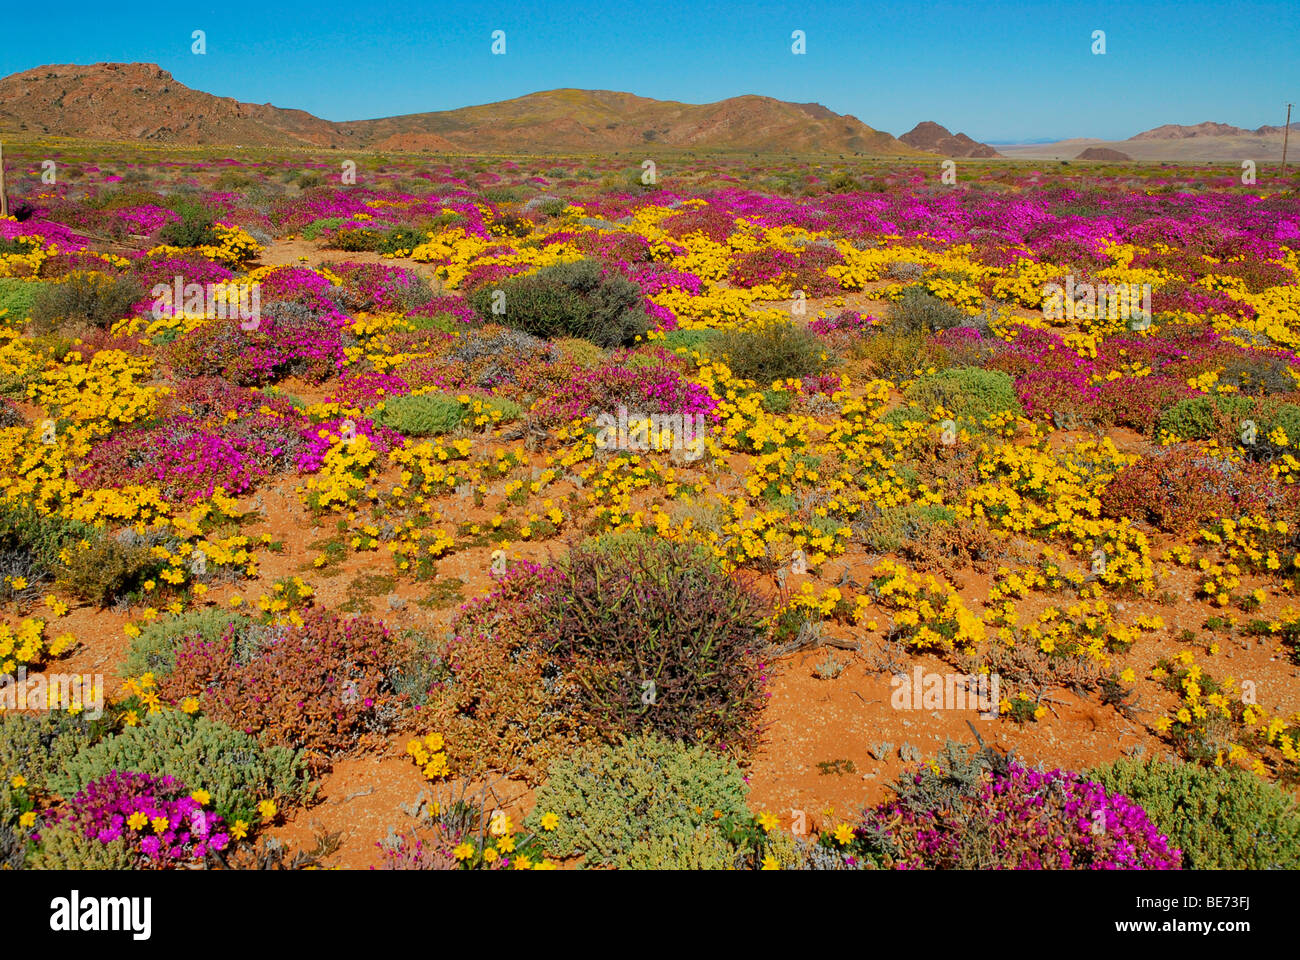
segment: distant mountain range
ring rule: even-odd
[[[790,103],[763,96],[742,96],[702,105],[656,100],[621,92],[569,89],[546,91],[487,105],[361,121],[331,122],[300,110],[240,102],[190,89],[157,65],[103,63],[91,65],[47,65],[0,79],[0,131],[21,135],[56,135],[87,139],[181,144],[273,147],[284,146],[469,153],[604,152],[660,147],[690,149],[909,157],[924,155],[921,150],[867,125],[853,116],[836,114],[822,105]]]
[[[1252,130],[1222,123],[1204,122],[1193,125],[1164,124],[1120,141],[1111,141],[1089,138],[1075,138],[1042,143],[998,144],[999,150],[1005,156],[1016,159],[1094,160],[1116,162],[1127,160],[1186,162],[1226,162],[1250,159],[1259,162],[1277,162],[1281,157],[1285,130],[1283,125],[1260,127]],[[1291,122],[1289,147],[1291,156],[1300,157],[1300,122]]]
[[[706,104],[687,104],[604,90],[556,89],[489,104],[376,119],[339,122],[325,120],[302,110],[242,102],[190,89],[157,65],[140,63],[44,66],[0,78],[0,136],[27,138],[50,135],[83,139],[188,145],[319,148],[473,154],[502,153],[600,153],[668,149],[913,158],[933,156],[980,159],[1038,159],[1212,161],[1280,159],[1283,127],[1263,126],[1252,130],[1216,122],[1162,125],[1120,141],[1083,138],[990,145],[926,120],[898,138],[816,103],[793,103],[753,94]],[[1300,121],[1292,124],[1293,139],[1300,140]],[[1293,149],[1300,161],[1300,141]]]
[[[1284,125],[1270,126],[1262,126],[1254,130],[1245,129],[1227,124],[1212,122],[1204,122],[1194,125],[1182,125],[1168,124],[1157,127],[1129,138],[1130,141],[1165,140],[1179,140],[1200,137],[1211,137],[1266,136],[1281,135],[1284,130]],[[1300,122],[1290,124],[1293,131],[1300,129]]]

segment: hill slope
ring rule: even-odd
[[[401,148],[409,137],[433,133],[468,151],[624,150],[657,145],[680,148],[770,151],[805,153],[863,153],[908,156],[917,152],[888,134],[875,130],[853,117],[837,114],[817,104],[796,104],[759,96],[743,96],[703,105],[657,100],[614,91],[563,89],[532,94],[492,104],[341,124],[365,142],[381,149]]]
[[[9,130],[107,140],[272,146],[288,143],[321,146],[343,145],[351,136],[338,130],[339,126],[302,111],[245,103],[192,90],[155,64],[100,64],[88,65],[49,65],[0,79],[0,127]]]
[[[907,133],[900,136],[901,141],[914,148],[948,157],[965,158],[996,158],[1001,156],[996,149],[986,144],[982,144],[963,133],[953,134],[943,126],[931,121],[923,121]]]
[[[796,104],[759,96],[743,96],[703,105],[655,100],[620,92],[565,89],[542,92],[492,104],[363,121],[331,122],[302,111],[241,102],[189,89],[155,64],[50,65],[0,79],[0,130],[96,139],[208,145],[352,147],[366,149],[477,152],[572,152],[634,149],[655,145],[677,148],[911,156],[919,151],[851,116],[837,114],[818,104]]]

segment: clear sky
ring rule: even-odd
[[[1076,2],[1072,0],[976,0],[922,4],[719,0],[714,3],[581,0],[568,4],[535,2],[366,4],[360,0],[202,4],[65,1],[59,4],[7,2],[0,73],[7,74],[49,63],[156,62],[186,85],[213,94],[301,109],[331,120],[361,119],[490,102],[557,87],[609,89],[700,104],[750,92],[798,102],[817,102],[896,135],[928,119],[986,142],[1084,136],[1118,140],[1163,123],[1225,122],[1245,127],[1283,123],[1286,100],[1300,101],[1300,0]],[[206,31],[206,55],[191,53],[192,31]],[[491,54],[492,31],[505,30],[506,54]],[[791,33],[805,32],[807,54],[793,55]],[[1105,30],[1106,54],[1091,53],[1094,30]]]

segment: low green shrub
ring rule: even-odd
[[[71,325],[84,325],[104,329],[131,315],[133,305],[145,298],[143,288],[133,279],[126,277],[111,278],[95,272],[75,271],[56,281],[41,284],[28,311],[36,333],[49,333]]]
[[[141,588],[142,584],[156,574],[162,565],[149,548],[141,544],[127,544],[116,538],[101,535],[86,543],[79,544],[68,551],[68,559],[61,573],[60,582],[83,599],[106,608],[117,599]]]
[[[469,301],[485,322],[502,323],[542,338],[579,337],[604,348],[632,345],[649,330],[650,321],[644,310],[642,294],[636,284],[616,273],[606,274],[599,260],[588,259],[575,262],[550,265],[528,275],[501,280],[498,284],[480,287],[470,294]],[[505,312],[498,314],[492,312],[496,304],[501,304]],[[504,295],[504,300],[494,297],[496,289]]]
[[[15,776],[22,775],[33,789],[43,792],[51,789],[51,783],[68,765],[94,742],[95,736],[91,723],[79,714],[75,715],[64,711],[50,711],[36,714],[0,713],[0,795]]]
[[[766,390],[761,397],[761,405],[766,412],[778,415],[788,413],[794,402],[795,394],[786,390]]]
[[[376,424],[393,429],[406,436],[423,437],[448,433],[461,425],[466,415],[465,407],[454,397],[445,394],[431,393],[395,397],[385,400],[382,406],[367,413]]]
[[[0,310],[4,315],[4,320],[9,323],[21,325],[28,319],[38,294],[44,287],[45,283],[17,278],[0,278]]]
[[[383,235],[376,230],[365,228],[351,228],[334,231],[330,236],[326,245],[330,248],[350,252],[374,252],[379,250],[383,242]]]
[[[736,868],[740,851],[725,835],[721,827],[715,824],[706,824],[700,827],[677,828],[663,835],[640,839],[633,843],[625,858],[625,868],[635,870],[727,870]]]
[[[216,244],[217,238],[214,230],[215,220],[214,213],[196,201],[181,199],[173,203],[172,208],[182,219],[164,225],[157,233],[158,243],[186,248]]]
[[[0,556],[21,555],[30,559],[34,568],[44,573],[52,573],[61,566],[60,552],[81,540],[96,537],[96,531],[90,526],[52,514],[41,514],[31,504],[14,501],[0,501]]]
[[[688,841],[689,834],[725,818],[748,816],[745,800],[748,788],[734,759],[703,746],[688,747],[673,741],[650,735],[600,747],[588,746],[553,762],[525,825],[541,834],[551,853],[564,857],[583,855],[585,864],[628,868],[658,862],[665,864],[697,862],[718,865],[725,857],[716,840]],[[559,820],[554,831],[541,831],[541,816],[553,812]]]
[[[307,224],[300,232],[301,238],[313,241],[317,239],[323,231],[335,229],[345,222],[345,218],[337,217],[317,219]]]
[[[1249,772],[1230,768],[1214,768],[1156,760],[1123,759],[1091,769],[1087,775],[1105,786],[1108,792],[1122,794],[1141,806],[1174,846],[1182,849],[1184,868],[1195,869],[1295,870],[1300,867],[1300,809],[1289,793]]]
[[[1226,394],[1215,396],[1196,396],[1178,402],[1160,413],[1155,423],[1155,437],[1169,434],[1185,440],[1204,440],[1215,439],[1226,445],[1241,445],[1249,452],[1262,457],[1300,439],[1300,405],[1282,402],[1269,398],[1257,398],[1239,394]],[[1274,444],[1269,437],[1279,428],[1286,434],[1286,444]],[[1246,428],[1248,424],[1254,424],[1253,437]]]
[[[554,345],[560,352],[563,358],[570,363],[587,368],[600,365],[605,358],[607,352],[588,340],[566,337],[555,340]]]
[[[1023,410],[1014,388],[1014,380],[1004,372],[964,366],[950,368],[921,377],[905,389],[904,397],[908,402],[917,404],[925,413],[931,413],[941,406],[951,416],[965,425],[974,426],[995,415],[1009,413],[1020,415]]]
[[[926,333],[901,331],[883,328],[855,340],[850,348],[852,357],[867,362],[876,376],[898,382],[909,380],[931,369],[940,370],[949,366],[950,360],[947,350]]]
[[[464,329],[465,324],[456,320],[449,312],[438,312],[429,314],[409,314],[402,319],[402,326],[409,331],[438,330],[445,333],[456,333]]]
[[[710,329],[700,328],[693,329],[680,329],[669,331],[660,342],[664,348],[671,352],[675,352],[678,348],[685,348],[688,352],[697,351],[703,354],[707,352],[709,343],[715,338],[716,332]]]
[[[87,837],[76,823],[60,823],[42,831],[40,844],[27,859],[27,867],[37,870],[129,870],[137,865],[138,857],[129,849],[125,838],[119,837],[106,843],[95,837]]]
[[[383,234],[377,246],[378,252],[387,254],[408,253],[427,240],[427,232],[407,227],[398,227],[389,230]]]
[[[922,333],[926,334],[966,325],[971,322],[971,317],[959,308],[935,296],[922,286],[911,286],[904,290],[900,299],[891,303],[886,312],[885,322],[888,327],[897,332],[912,334]]]
[[[280,798],[288,802],[300,802],[310,797],[312,790],[303,753],[278,746],[264,746],[257,738],[204,716],[190,717],[177,710],[163,710],[146,716],[139,724],[81,751],[50,776],[51,786],[64,797],[72,797],[92,781],[115,769],[172,777],[194,789],[204,788],[212,795],[213,809],[233,825],[236,818],[255,823],[257,805],[262,799]]]
[[[772,322],[756,328],[733,328],[717,334],[709,343],[710,354],[726,363],[734,375],[765,386],[780,380],[797,379],[822,373],[827,369],[830,360],[825,343],[815,334],[805,328],[789,322]]]
[[[484,405],[488,414],[500,414],[495,423],[509,423],[520,419],[524,414],[524,408],[518,403],[506,397],[492,397],[486,399]]]
[[[930,529],[936,526],[952,526],[956,521],[956,515],[950,507],[933,504],[908,504],[899,506],[879,508],[862,526],[860,534],[866,547],[876,553],[896,553],[907,544],[923,538]]]
[[[187,641],[196,637],[211,642],[221,639],[228,627],[233,625],[238,629],[252,625],[252,621],[243,615],[216,607],[210,607],[165,618],[146,625],[132,641],[122,668],[122,676],[139,676],[149,671],[159,678],[166,676],[173,670],[176,650]]]

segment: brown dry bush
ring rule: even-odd
[[[473,602],[455,626],[457,635],[440,654],[450,673],[449,679],[434,686],[418,716],[425,730],[443,733],[450,767],[458,774],[474,777],[492,770],[508,771],[531,784],[540,782],[552,758],[568,752],[582,740],[595,736],[580,713],[573,711],[574,694],[571,680],[560,670],[557,658],[546,652],[542,643],[541,614],[534,602],[544,586],[543,573],[514,569],[491,596]]]
[[[391,679],[400,669],[403,651],[380,622],[364,618],[344,618],[322,611],[309,614],[302,627],[270,629],[251,640],[239,640],[233,627],[215,642],[194,638],[177,649],[174,671],[160,683],[159,696],[173,705],[195,695],[203,714],[259,736],[264,742],[304,750],[313,774],[329,768],[331,759],[366,745],[379,745],[402,711],[405,698],[394,692]]]

